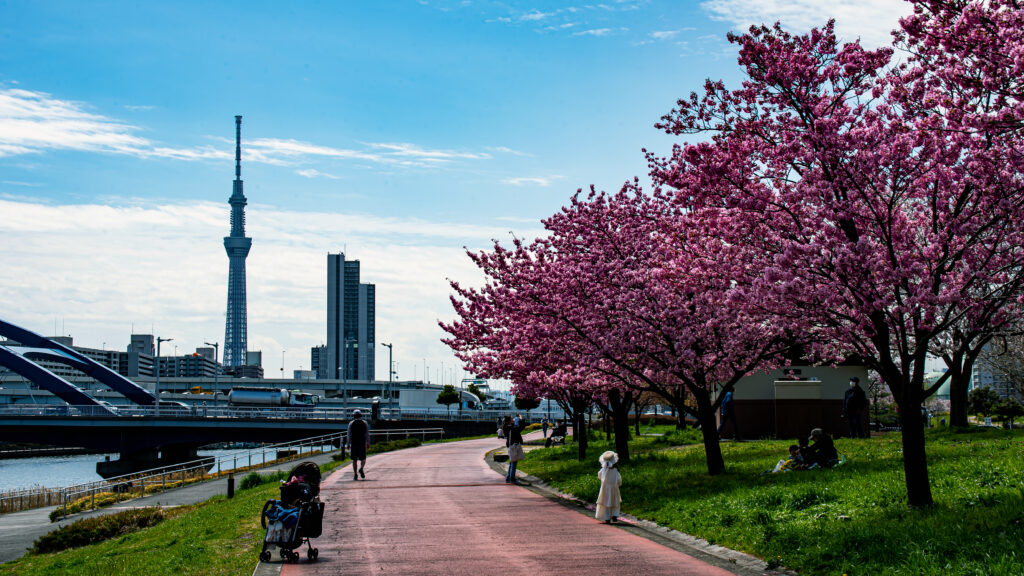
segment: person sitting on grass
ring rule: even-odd
[[[801,450],[801,453],[804,457],[805,462],[809,468],[821,467],[822,468],[830,468],[839,462],[839,457],[831,437],[820,428],[815,428],[810,432],[809,440],[811,443],[806,450]]]
[[[773,473],[787,472],[793,470],[800,470],[805,468],[803,456],[801,454],[801,450],[799,444],[794,444],[789,446],[790,457],[779,461],[771,471]]]

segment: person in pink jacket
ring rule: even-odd
[[[621,476],[616,466],[619,457],[612,451],[606,451],[600,456],[599,461],[601,465],[598,475],[601,482],[601,486],[597,501],[595,518],[606,523],[617,521],[620,513],[621,498],[620,494]]]

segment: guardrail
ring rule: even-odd
[[[7,513],[34,508],[58,505],[65,516],[79,509],[93,509],[110,501],[115,502],[183,486],[187,484],[221,477],[298,459],[316,454],[339,450],[345,445],[346,433],[341,432],[284,443],[272,444],[215,457],[209,457],[179,464],[67,487],[23,490],[0,496],[0,513]],[[371,439],[388,441],[394,438],[418,437],[425,441],[429,437],[444,438],[443,428],[425,428],[421,429],[400,429],[371,431]]]
[[[158,416],[162,419],[289,419],[347,421],[356,408],[282,407],[213,406],[192,405],[187,407],[175,406],[160,406]],[[529,413],[516,410],[482,410],[468,409],[447,411],[443,408],[380,408],[380,420],[391,420],[470,421],[474,422],[493,421],[497,424],[498,419],[510,414],[521,413],[528,423],[539,422],[547,413],[539,409]],[[40,405],[17,404],[0,406],[0,416],[93,417],[112,417],[104,408],[93,406]],[[132,406],[113,406],[116,417],[157,417],[157,408],[150,406]],[[365,408],[358,408],[366,414]]]

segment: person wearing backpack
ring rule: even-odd
[[[353,417],[348,426],[346,440],[346,444],[350,451],[354,475],[353,480],[359,481],[360,477],[365,478],[365,471],[366,453],[370,443],[370,431],[369,426],[363,418],[360,410],[353,411]]]

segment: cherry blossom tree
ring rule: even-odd
[[[492,252],[471,255],[490,280],[479,291],[453,285],[460,298],[452,298],[460,320],[444,327],[454,337],[446,341],[465,359],[483,360],[490,368],[528,370],[540,356],[520,353],[522,347],[540,353],[556,350],[565,353],[565,360],[550,363],[556,366],[576,365],[586,379],[600,383],[595,395],[616,410],[616,438],[628,439],[628,394],[649,390],[660,395],[680,412],[690,413],[701,423],[708,469],[712,475],[724,471],[715,418],[723,394],[751,372],[776,366],[788,344],[776,326],[754,315],[739,304],[747,290],[743,281],[754,258],[745,247],[727,244],[710,235],[703,227],[719,225],[715,210],[707,210],[699,217],[671,205],[666,199],[645,194],[634,181],[612,196],[593,191],[583,199],[578,194],[564,210],[543,222],[550,234],[527,245],[517,240],[509,251],[496,244]],[[679,389],[685,389],[693,402],[683,402]]]
[[[711,134],[711,140],[675,147],[670,158],[648,155],[654,182],[680,205],[699,211],[711,207],[728,213],[717,233],[728,242],[753,246],[768,256],[753,288],[779,321],[817,335],[808,349],[824,361],[857,353],[886,381],[901,412],[907,499],[912,506],[932,504],[920,406],[939,386],[924,387],[925,363],[929,351],[944,345],[950,354],[968,351],[989,326],[1003,324],[1020,298],[1024,272],[1024,193],[1020,155],[1022,35],[1021,9],[1011,0],[974,1],[914,1],[915,14],[905,20],[897,39],[907,51],[905,63],[890,68],[891,48],[867,51],[856,42],[838,46],[831,23],[806,35],[793,36],[779,27],[753,27],[747,35],[731,35],[747,77],[740,88],[730,91],[720,82],[708,82],[703,93],[680,101],[658,126],[670,134]],[[950,337],[950,330],[966,327],[963,338]]]

